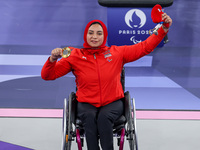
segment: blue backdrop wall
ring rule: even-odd
[[[61,108],[63,103],[63,98],[67,96],[69,92],[74,91],[75,87],[74,82],[74,77],[70,74],[66,75],[67,79],[63,78],[52,82],[48,82],[41,80],[40,73],[42,66],[50,54],[51,50],[56,47],[69,46],[82,47],[83,41],[83,33],[86,25],[90,20],[97,19],[101,19],[106,25],[108,21],[107,14],[108,8],[100,6],[97,0],[5,0],[1,0],[0,3],[0,107]],[[136,64],[136,67],[127,67],[126,71],[127,80],[136,81],[130,86],[128,83],[127,89],[134,93],[137,101],[137,108],[142,109],[196,109],[200,110],[200,91],[200,44],[199,40],[200,30],[200,0],[175,0],[172,6],[165,8],[165,11],[173,18],[173,24],[168,35],[170,42],[158,50],[156,50],[146,58],[151,58],[150,66],[141,66],[141,63]],[[136,77],[140,77],[144,77],[141,83],[136,82],[139,78],[132,80]],[[152,95],[144,97],[143,91],[148,93],[150,90]],[[158,100],[156,94],[156,93],[161,94]],[[159,104],[156,102],[162,99]],[[160,81],[164,85],[159,85]],[[150,96],[152,101],[148,100]],[[151,106],[152,103],[157,105]],[[163,89],[163,93],[159,91]]]

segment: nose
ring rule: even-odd
[[[93,36],[93,38],[97,38],[97,34],[93,34],[92,38]]]

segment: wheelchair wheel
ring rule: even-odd
[[[139,150],[137,148],[136,139],[133,127],[131,130],[131,127],[129,127],[128,132],[129,130],[129,134],[127,140],[128,138],[130,150]],[[132,124],[128,125],[128,126],[132,126]]]
[[[72,134],[72,125],[71,116],[70,111],[71,113],[71,107],[68,107],[72,105],[71,104],[70,96],[68,102],[66,98],[64,101],[63,117],[63,137],[62,146],[63,150],[71,150]]]
[[[66,139],[68,139],[67,134],[67,129],[66,131],[67,125],[67,115],[66,117],[67,109],[67,100],[65,97],[64,101],[63,116],[63,130],[62,145],[62,150],[65,150],[66,143]]]
[[[133,107],[129,109],[131,110],[130,113],[131,113],[130,116],[127,127],[128,128],[127,130],[128,134],[128,138],[127,138],[129,141],[130,150],[138,150],[137,137],[136,122],[136,117],[135,106],[135,102],[133,98],[132,101],[132,105]]]

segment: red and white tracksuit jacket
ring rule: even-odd
[[[45,80],[53,80],[62,76],[72,71],[76,78],[76,82],[77,90],[76,94],[78,102],[84,102],[92,104],[96,107],[100,107],[108,104],[114,101],[124,97],[124,94],[120,80],[121,76],[121,72],[124,64],[130,62],[137,60],[143,56],[148,54],[153,51],[156,47],[162,40],[166,34],[162,28],[160,28],[157,35],[152,35],[142,42],[135,45],[127,46],[116,46],[106,47],[99,49],[85,49],[87,48],[80,49],[71,47],[72,51],[70,56],[67,58],[63,58],[57,62],[56,61],[52,63],[48,59],[44,65],[41,72],[41,77]]]

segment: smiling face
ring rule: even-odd
[[[101,46],[104,40],[104,36],[103,29],[101,26],[102,25],[96,24],[92,24],[89,28],[87,34],[87,42],[90,46],[96,48],[94,47],[98,47]]]

